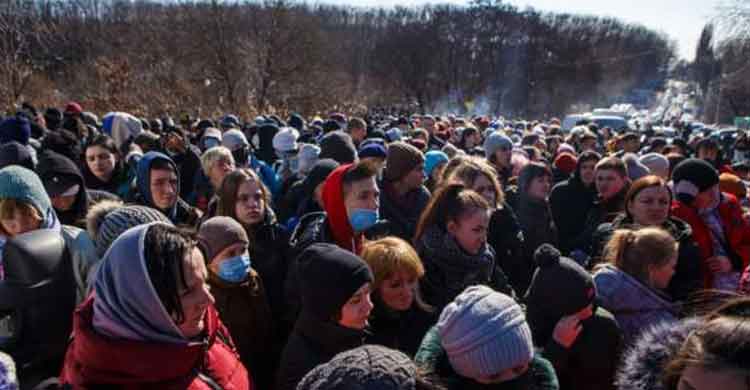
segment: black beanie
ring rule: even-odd
[[[306,177],[305,177],[303,185],[306,193],[312,194],[317,186],[321,183],[323,183],[329,174],[339,167],[339,163],[332,159],[323,159],[316,162],[316,163]]]
[[[347,164],[357,161],[357,151],[350,135],[342,131],[334,131],[323,136],[320,142],[321,151],[319,155],[319,159],[324,159],[329,158],[334,160],[341,164]]]
[[[675,197],[680,201],[689,205],[698,193],[708,190],[719,183],[719,173],[710,163],[704,160],[695,158],[689,158],[678,164],[674,169],[672,174],[672,178],[674,185]]]
[[[562,256],[556,248],[549,244],[543,244],[534,252],[534,260],[537,265],[531,284],[525,295],[529,323],[535,336],[535,342],[544,342],[559,319],[577,312],[594,302],[596,294],[592,276],[581,266],[573,260]]]
[[[302,310],[314,316],[322,321],[327,321],[336,316],[344,305],[363,284],[373,281],[373,276],[367,264],[358,256],[333,244],[325,243],[318,243],[308,246],[298,257],[299,265],[300,287],[302,302]]]

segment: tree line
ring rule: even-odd
[[[277,0],[243,1],[5,0],[0,7],[0,87],[6,108],[27,99],[41,105],[59,104],[68,100],[80,100],[86,108],[98,112],[116,109],[143,115],[159,115],[166,112],[205,116],[228,111],[245,114],[296,111],[309,115],[333,109],[350,112],[397,108],[413,112],[445,111],[530,117],[561,115],[579,103],[603,105],[626,97],[638,89],[657,89],[664,81],[675,52],[675,44],[659,32],[610,18],[548,13],[514,7],[495,0],[477,0],[466,6],[432,5],[410,8],[358,8]]]

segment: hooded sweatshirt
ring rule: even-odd
[[[78,167],[67,157],[51,151],[43,151],[39,156],[38,173],[45,185],[48,194],[55,189],[56,184],[59,182],[74,183],[79,186],[79,189],[74,202],[70,209],[66,211],[55,209],[62,224],[69,225],[81,225],[81,222],[85,219],[89,204],[89,200],[83,177]]]
[[[143,205],[157,209],[161,211],[176,225],[195,225],[200,217],[197,212],[179,197],[180,189],[180,184],[179,172],[175,163],[168,157],[161,153],[152,151],[145,154],[139,161],[137,167],[137,176],[136,183],[140,199]],[[173,169],[177,177],[178,182],[176,190],[177,199],[173,205],[167,210],[162,210],[154,204],[150,188],[150,182],[151,168],[154,162],[160,160],[167,161]]]
[[[145,236],[152,224],[136,226],[126,232],[116,240],[97,274],[94,293],[76,312],[74,322],[74,337],[68,350],[61,375],[61,382],[77,388],[86,388],[101,385],[144,387],[171,389],[204,389],[215,383],[222,388],[253,389],[252,383],[248,373],[241,363],[227,330],[221,322],[213,305],[209,305],[204,318],[205,332],[200,341],[186,339],[165,309],[150,280],[144,255]],[[118,355],[118,359],[101,359],[114,354]]]
[[[334,170],[328,177],[324,183],[322,191],[322,198],[324,209],[327,215],[328,225],[332,233],[335,243],[340,247],[356,254],[361,254],[364,238],[362,234],[355,234],[349,222],[348,215],[344,203],[344,197],[342,180],[345,173],[353,165],[349,164],[345,164]]]

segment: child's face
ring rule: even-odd
[[[29,215],[16,211],[14,214],[12,219],[0,219],[0,224],[4,230],[8,233],[9,237],[13,237],[17,235],[38,229],[42,222]]]

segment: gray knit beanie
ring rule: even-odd
[[[225,216],[218,216],[209,219],[201,225],[197,236],[198,240],[205,252],[206,262],[210,263],[221,251],[230,246],[240,242],[246,245],[250,243],[247,234],[241,224],[232,218]]]
[[[440,335],[441,343],[447,354],[452,367],[461,376],[474,379],[493,375],[531,360],[534,352],[531,332],[522,309],[514,300],[506,295],[496,292],[488,287],[479,285],[468,288],[443,310],[437,324],[437,329]]]
[[[670,165],[669,161],[667,157],[659,153],[649,153],[640,157],[640,162],[644,165],[649,168],[652,173],[663,177],[668,178]]]
[[[622,158],[623,162],[626,164],[628,176],[631,181],[635,181],[651,173],[648,167],[639,161],[638,155],[631,153],[625,153]]]
[[[355,349],[340,353],[327,363],[319,366],[308,373],[297,386],[297,390],[349,390],[353,389],[364,390],[412,390],[416,388],[417,367],[404,353],[381,346],[373,345],[366,345]]]
[[[97,252],[100,256],[104,255],[114,241],[116,239],[127,230],[133,227],[153,222],[162,222],[172,225],[170,221],[164,214],[157,210],[146,206],[132,205],[121,207],[121,203],[117,202],[107,202],[90,211],[87,216],[87,222],[89,233],[94,239]]]
[[[46,218],[49,211],[52,207],[51,201],[40,178],[36,172],[20,166],[15,165],[11,165],[4,168],[0,169],[0,199],[13,199],[22,201],[29,204],[35,208],[43,219]]]
[[[513,143],[511,139],[505,135],[497,131],[492,133],[485,139],[484,146],[485,158],[489,159],[493,155],[495,154],[498,149],[504,148],[513,149]]]

